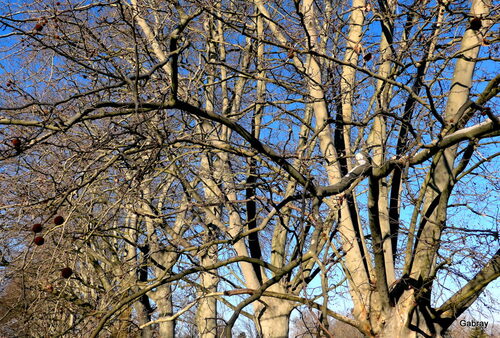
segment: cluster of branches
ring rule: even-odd
[[[459,1],[343,1],[249,1],[149,0],[41,1],[3,3],[0,12],[1,31],[0,143],[0,333],[7,334],[95,337],[106,332],[114,336],[171,337],[196,323],[196,334],[203,337],[230,336],[239,318],[248,317],[261,337],[287,337],[294,309],[309,309],[317,322],[318,335],[331,336],[332,319],[343,322],[367,336],[401,337],[442,335],[500,274],[496,202],[499,121],[495,113],[500,76],[494,73],[498,52],[498,6],[487,0]],[[43,225],[43,241],[33,241],[35,223]],[[53,224],[54,215],[63,215],[64,222]]]

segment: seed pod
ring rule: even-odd
[[[477,17],[475,17],[471,20],[470,25],[470,27],[471,29],[476,31],[480,29],[482,26],[481,18]]]
[[[37,223],[32,226],[32,230],[34,233],[38,233],[42,232],[43,228],[43,226],[41,224]]]
[[[73,273],[73,270],[70,268],[68,267],[66,267],[61,270],[61,276],[66,279],[70,278]]]
[[[21,145],[21,141],[17,138],[15,138],[11,140],[11,142],[14,147],[14,148],[19,149]]]
[[[44,244],[44,238],[42,236],[38,236],[34,238],[34,243],[38,246],[40,246]]]
[[[56,216],[54,219],[54,224],[59,225],[63,224],[64,222],[64,218],[61,216]]]
[[[45,25],[43,22],[41,22],[37,23],[34,27],[34,30],[38,32],[41,32],[43,29]]]

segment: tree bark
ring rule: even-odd
[[[171,291],[171,287],[167,284],[166,286],[160,288],[155,294],[155,302],[157,306],[160,311],[159,317],[169,317],[173,315],[173,308]],[[158,332],[158,336],[164,338],[171,338],[175,337],[175,320],[168,321],[159,323]]]
[[[196,315],[196,322],[200,338],[213,338],[217,337],[217,300],[213,297],[202,297],[206,294],[216,292],[218,280],[216,271],[201,272],[200,279],[201,290],[199,292],[200,299]],[[204,153],[202,157],[200,168],[200,175],[204,181],[204,193],[207,201],[215,202],[222,194],[215,181],[215,177],[221,177],[220,166],[212,165],[211,159],[212,153]],[[216,62],[215,52],[217,47],[214,43],[214,37],[216,34],[215,24],[213,18],[207,18],[204,23],[204,27],[207,34],[207,41],[206,52],[209,62]],[[207,111],[214,112],[215,92],[213,86],[215,79],[214,75],[215,69],[209,65],[207,69],[209,89],[207,87],[205,106]],[[217,262],[217,245],[212,245],[200,254],[200,263],[203,267],[212,265]],[[217,140],[216,132],[208,122],[201,122],[200,129],[213,141]],[[209,243],[216,238],[216,234],[212,228],[212,223],[205,224],[205,243]],[[214,216],[218,218],[221,213],[219,208],[213,206],[208,208]]]
[[[141,302],[136,302],[135,306],[135,310],[137,313],[138,321],[140,325],[144,324],[150,320],[150,313],[148,310],[147,306],[146,306]],[[141,338],[152,338],[153,336],[153,329],[151,326],[147,326],[141,330],[140,335]]]
[[[406,338],[429,337],[434,337],[438,338],[443,336],[447,328],[442,325],[440,320],[428,306],[421,303],[417,306],[415,299],[414,290],[410,289],[401,296],[402,301],[392,308],[391,312],[389,312],[384,326],[380,333],[377,337],[384,338]]]
[[[216,317],[217,313],[217,300],[213,297],[202,297],[199,302],[198,310],[196,314],[196,322],[198,329],[200,338],[217,338],[217,321]],[[201,275],[201,282],[202,290],[199,295],[216,292],[217,288],[218,279],[215,273],[203,272]],[[211,247],[205,255],[201,259],[201,266],[208,266],[217,262],[217,248]]]
[[[456,157],[457,144],[444,150],[436,155],[427,179],[429,183],[426,188],[421,222],[419,231],[420,235],[415,245],[411,270],[411,276],[416,279],[421,278],[431,278],[435,273],[434,269],[442,231],[446,223],[446,215],[448,199],[454,186],[453,168]],[[460,52],[464,57],[457,60],[455,68],[445,114],[445,125],[441,135],[446,135],[454,131],[457,122],[462,118],[460,108],[468,101],[474,71],[476,64],[475,58],[479,55],[480,43],[480,35],[474,30],[469,28],[462,39]],[[489,13],[490,1],[476,0],[472,2],[471,15],[479,17],[485,16]]]
[[[259,325],[261,337],[264,338],[289,338],[289,325],[291,312],[293,308],[289,304],[288,302],[281,300],[263,297],[262,301],[266,304],[259,311],[257,320]]]

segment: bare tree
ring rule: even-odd
[[[289,337],[292,312],[299,307],[314,315],[314,335],[333,336],[343,322],[368,337],[442,337],[455,320],[476,302],[500,273],[495,192],[498,193],[497,139],[500,128],[494,108],[498,100],[498,39],[494,33],[499,8],[491,0],[453,1],[340,0],[336,1],[199,1],[120,0],[64,1],[4,2],[0,14],[2,28],[0,102],[1,276],[0,320],[7,335],[13,330],[36,336],[42,327],[48,335],[173,337],[181,334],[205,337],[232,336],[240,315],[252,320],[260,337]],[[340,305],[347,302],[352,311],[347,314]]]

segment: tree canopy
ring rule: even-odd
[[[498,71],[498,4],[490,0],[323,0],[264,1],[162,0],[0,1],[0,256],[0,331],[1,335],[49,336],[234,337],[241,331],[261,337],[289,337],[294,314],[301,313],[319,337],[354,329],[365,337],[441,337],[473,303],[483,302],[483,311],[496,311],[485,290],[500,274],[498,235],[498,140],[500,125],[496,111],[500,78]]]

